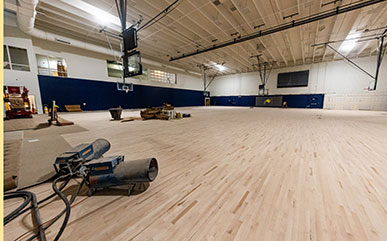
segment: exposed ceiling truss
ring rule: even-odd
[[[361,1],[343,6],[334,8],[330,10],[315,14],[283,24],[275,26],[274,27],[258,31],[254,33],[244,36],[239,36],[227,41],[217,44],[211,45],[207,47],[183,54],[175,57],[171,57],[171,61],[173,61],[193,56],[218,49],[248,41],[268,35],[281,32],[290,29],[321,20],[334,16],[370,6],[374,4],[380,3],[386,0],[369,0],[367,1]],[[296,63],[293,53],[292,47],[293,46],[289,45],[292,59]],[[284,16],[283,19],[284,19],[298,15],[298,13],[294,13],[288,16]],[[285,42],[288,42],[288,39],[285,35]]]
[[[335,1],[327,0],[180,0],[179,6],[172,12],[155,24],[139,32],[139,48],[143,55],[154,60],[167,63],[171,57],[176,56],[235,38],[239,38],[267,29],[341,6],[360,1],[350,0]],[[254,55],[261,54],[263,61],[274,63],[274,68],[299,65],[341,59],[339,55],[333,53],[322,46],[311,47],[313,44],[344,39],[353,35],[359,36],[366,35],[371,31],[375,34],[381,34],[386,26],[387,20],[387,1],[304,25],[201,54],[175,61],[170,64],[192,71],[199,72],[198,65],[209,63],[225,63],[226,68],[221,74],[227,74],[254,71],[254,60],[248,57]],[[38,5],[35,26],[40,29],[101,45],[109,48],[106,36],[100,32],[104,25],[94,13],[82,6],[82,2],[117,17],[117,13],[114,0],[40,0]],[[146,22],[175,1],[173,0],[128,0],[127,19],[129,25],[135,23],[142,18]],[[350,58],[376,55],[378,46],[377,41],[357,42],[357,46],[345,55]],[[116,33],[120,32],[120,26],[109,22],[106,29]],[[110,37],[112,47],[119,50],[119,40]],[[340,43],[332,43],[333,48],[340,49]]]

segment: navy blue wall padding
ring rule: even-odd
[[[324,95],[322,94],[311,94],[309,95],[283,95],[283,101],[287,101],[288,107],[291,108],[323,108]]]
[[[211,97],[210,100],[211,105],[220,106],[255,106],[255,102],[256,96],[218,96],[214,97]]]
[[[287,101],[288,107],[291,108],[323,108],[324,94],[302,94],[298,95],[283,95],[283,101]],[[211,105],[220,106],[255,106],[255,96],[215,96],[211,98]],[[275,96],[280,96],[279,94]],[[273,96],[275,95],[270,95]]]
[[[117,86],[115,82],[109,82],[70,78],[59,77],[38,75],[41,96],[43,104],[48,104],[54,99],[62,112],[64,109],[64,105],[81,105],[82,110],[106,110],[110,108],[120,106],[125,109],[136,108],[142,108],[154,106],[161,106],[166,102],[171,104],[176,107],[183,106],[204,106],[204,100],[203,91],[190,90],[138,85],[133,85],[133,91],[127,93],[123,91],[118,91]],[[82,103],[86,103],[85,107]]]

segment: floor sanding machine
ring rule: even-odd
[[[83,177],[89,189],[89,196],[93,194],[96,190],[116,186],[129,185],[128,194],[129,196],[137,183],[146,183],[154,181],[158,173],[158,164],[156,158],[150,158],[128,161],[124,161],[124,156],[120,155],[114,156],[103,157],[103,154],[109,150],[111,145],[106,139],[98,139],[90,144],[81,144],[58,156],[55,161],[54,167],[58,175],[75,175]]]
[[[129,185],[128,194],[129,196],[137,184],[142,184],[154,181],[158,173],[158,164],[156,158],[151,158],[129,161],[124,161],[124,156],[120,155],[115,156],[103,157],[103,154],[107,152],[111,147],[109,142],[104,139],[98,139],[90,144],[81,144],[58,156],[55,161],[54,167],[57,173],[53,182],[52,186],[54,193],[39,201],[36,198],[35,194],[21,189],[17,191],[9,192],[4,193],[4,200],[16,198],[24,198],[24,202],[18,207],[4,218],[4,226],[22,214],[31,210],[34,214],[33,216],[37,225],[35,232],[28,240],[32,240],[37,238],[42,241],[46,241],[45,231],[64,215],[65,215],[61,226],[53,241],[57,241],[60,238],[69,220],[71,211],[71,206],[85,182],[89,189],[88,195],[90,196],[97,190],[111,187]],[[40,220],[39,205],[40,205],[55,197],[56,195],[65,203],[65,208],[55,217],[44,223]],[[73,194],[69,201],[62,191],[72,178],[81,178],[83,179],[77,190]],[[61,186],[57,186],[61,181]]]

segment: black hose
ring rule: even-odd
[[[57,194],[55,193],[53,193],[51,194],[45,198],[37,202],[38,205],[43,203],[56,196]],[[61,185],[59,189],[60,191],[64,189],[71,179],[72,178],[70,178],[69,178],[65,180]],[[32,208],[33,207],[29,207],[25,209],[20,212],[18,216],[24,213]]]
[[[61,226],[59,231],[55,237],[54,240],[55,241],[59,240],[59,239],[63,232],[66,226],[70,216],[71,210],[71,205],[68,199],[64,196],[62,192],[58,190],[58,187],[56,186],[57,182],[63,177],[59,177],[52,183],[52,187],[54,191],[63,201],[65,205],[65,217],[63,222]]]
[[[31,209],[33,209],[34,213],[35,222],[37,225],[38,232],[27,240],[32,240],[38,237],[41,241],[46,241],[45,230],[58,220],[66,212],[65,218],[58,233],[57,234],[54,240],[55,241],[59,240],[69,220],[70,215],[71,211],[71,205],[80,191],[85,182],[84,178],[76,193],[73,194],[70,201],[65,197],[61,191],[69,182],[73,177],[71,174],[66,174],[58,177],[53,181],[52,186],[54,193],[50,195],[38,202],[34,193],[26,191],[20,191],[10,192],[4,193],[4,200],[15,198],[24,198],[24,202],[17,208],[4,218],[4,225],[5,225],[22,214]],[[62,199],[65,204],[65,209],[58,215],[54,218],[45,226],[43,226],[40,217],[39,209],[38,205],[54,197],[56,194]],[[72,171],[77,171],[82,164],[78,164],[78,165],[74,167]],[[57,183],[59,181],[65,179],[58,190]],[[44,183],[53,178],[52,176],[51,178],[42,182],[37,184],[38,185]],[[30,201],[32,203],[31,207],[26,207]]]
[[[37,202],[36,195],[32,193],[31,192],[32,198],[32,205],[34,212],[35,216],[36,224],[38,227],[38,232],[40,240],[41,241],[46,241],[45,230],[44,230],[40,216],[39,208]]]
[[[59,232],[58,233],[54,240],[58,240],[62,234],[67,224],[69,217],[70,213],[67,205],[66,205],[65,209],[60,212],[57,216],[52,219],[44,226],[44,230],[46,230],[60,218],[62,217],[65,212],[66,214],[65,220],[63,222]],[[73,203],[76,197],[79,193],[81,189],[85,182],[84,178],[76,192],[73,194],[69,202],[70,206]],[[63,196],[68,203],[68,201],[66,197],[59,191],[60,194],[62,194],[62,197],[56,192],[54,193],[56,194],[63,200],[62,198]],[[30,237],[27,241],[30,241],[37,237],[36,233],[34,236]],[[54,186],[55,187],[56,187],[55,180],[53,183],[53,188],[55,192]],[[68,213],[68,217],[67,217],[67,213]],[[67,218],[67,220],[66,221],[66,216]]]
[[[26,200],[27,197],[30,197],[30,195],[20,196],[20,193],[24,193],[24,191],[16,191],[14,192],[8,192],[4,194],[4,200],[12,198],[23,197],[25,198],[25,202],[12,212],[4,218],[4,225],[5,225],[22,214],[33,208],[33,206],[27,207],[26,208],[27,205],[31,200],[32,199]],[[37,202],[38,205],[43,203],[52,198],[56,196],[55,192],[47,197]],[[61,185],[59,190],[62,190],[68,183],[71,179],[71,178],[66,179]]]
[[[25,191],[15,191],[17,192],[6,193],[4,196],[4,200],[15,198],[24,198],[25,202],[8,215],[4,218],[4,225],[5,225],[20,215],[20,211],[24,208],[31,202],[34,213],[35,224],[38,226],[38,232],[35,236],[40,238],[41,241],[45,241],[46,239],[40,216],[40,214],[35,194],[31,192]]]
[[[19,191],[15,191],[17,192],[9,192],[4,194],[4,200],[6,200],[16,198],[24,198],[24,202],[17,208],[5,217],[4,218],[4,225],[6,225],[7,224],[18,216],[19,216],[18,213],[22,210],[29,204],[31,200],[31,196],[29,192]]]

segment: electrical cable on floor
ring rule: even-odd
[[[62,178],[60,177],[59,177],[52,183],[52,187],[55,192],[63,201],[65,205],[65,212],[66,214],[64,220],[60,229],[56,236],[55,235],[54,241],[60,240],[59,239],[63,232],[66,226],[70,216],[71,210],[71,208],[69,200],[64,196],[62,192],[58,190],[58,187],[56,186],[57,182]]]
[[[42,241],[45,241],[46,239],[44,231],[40,217],[40,214],[35,194],[31,192],[25,191],[15,191],[17,192],[7,193],[4,196],[4,200],[16,198],[24,198],[24,201],[22,205],[21,205],[16,209],[4,218],[4,225],[5,225],[20,215],[20,211],[24,208],[31,202],[32,208],[34,212],[33,211],[33,216],[35,223],[38,227],[38,233],[34,235],[37,237]]]
[[[32,207],[34,211],[35,221],[36,219],[36,224],[38,228],[38,232],[40,241],[46,241],[45,230],[44,230],[40,216],[39,208],[37,202],[36,195],[32,193],[31,192],[32,198]]]
[[[7,217],[12,215],[12,219],[6,222],[5,221],[6,218],[4,218],[4,225],[16,218],[22,214],[33,208],[32,206],[28,207],[27,208],[25,204],[22,209],[17,208],[10,214]],[[54,193],[37,202],[38,206],[39,205],[56,196],[56,193]],[[71,179],[72,178],[69,178],[63,182],[60,187],[59,190],[62,190],[68,183]],[[5,193],[4,196],[14,194],[20,192],[20,190],[17,190],[19,191]],[[4,199],[6,199],[5,197]],[[28,202],[27,203],[28,205]]]
[[[45,236],[44,231],[54,223],[65,213],[66,213],[65,219],[58,233],[55,238],[55,240],[58,240],[67,224],[69,218],[70,212],[70,208],[71,203],[75,200],[75,198],[79,193],[85,181],[83,180],[76,192],[71,198],[70,203],[67,199],[61,192],[69,182],[73,178],[69,175],[61,176],[54,180],[52,186],[54,193],[50,195],[38,202],[34,193],[26,191],[21,191],[9,192],[4,194],[4,200],[15,198],[24,198],[24,202],[17,208],[4,218],[4,225],[5,225],[22,214],[31,209],[35,210],[34,211],[34,216],[37,227],[38,232],[28,240],[32,240],[38,237],[41,240],[46,240]],[[65,203],[66,207],[61,213],[51,220],[49,224],[44,226],[42,224],[40,217],[39,209],[38,205],[45,202],[50,199],[58,195]],[[57,182],[64,179],[64,181],[58,189]],[[30,202],[32,203],[31,207],[26,207]]]
[[[26,238],[24,237],[28,236],[36,230],[34,229],[27,231],[15,239],[15,241],[26,240]],[[57,217],[55,217],[43,223],[43,225],[46,231],[53,223],[54,219],[57,219]],[[83,199],[82,199],[75,203],[74,201],[71,205],[71,208],[73,208],[81,203],[87,199],[87,197]],[[34,238],[36,237],[35,235]]]
[[[60,218],[66,213],[66,215],[61,227],[54,240],[58,240],[62,234],[68,222],[71,210],[71,205],[74,201],[76,197],[77,197],[85,182],[84,178],[79,187],[75,193],[71,197],[70,201],[58,190],[56,186],[56,182],[59,181],[60,177],[54,181],[52,186],[56,194],[62,199],[66,206],[64,210],[55,217],[50,220],[46,223],[44,225],[44,230],[46,230],[52,225]],[[37,237],[36,233],[35,235],[29,238],[28,241],[32,240]]]
[[[6,200],[14,198],[24,198],[24,202],[17,208],[5,217],[4,218],[4,225],[8,224],[11,221],[18,216],[17,214],[22,210],[29,204],[31,200],[31,196],[30,193],[22,191],[18,192],[13,192],[5,193],[4,196],[4,200]]]

